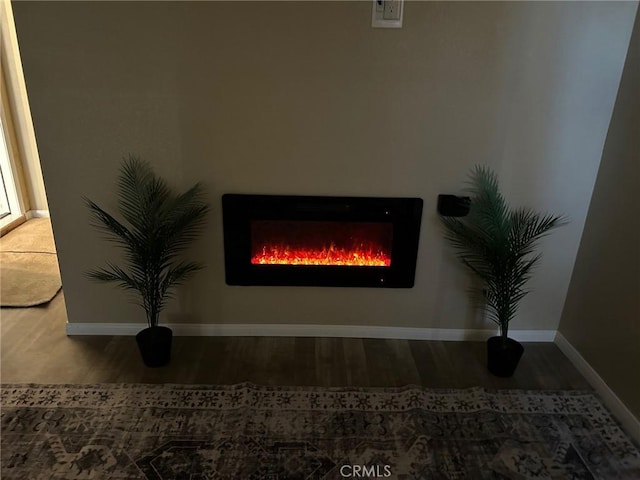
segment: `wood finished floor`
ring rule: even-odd
[[[244,382],[273,385],[360,386],[386,387],[413,384],[436,388],[461,388],[470,387],[538,389],[591,389],[588,383],[553,343],[525,343],[525,352],[514,378],[503,379],[492,376],[486,369],[485,342],[456,342],[334,338],[238,337],[174,337],[171,365],[154,370],[143,366],[133,337],[97,336],[66,337],[64,297],[61,292],[45,307],[21,308],[2,308],[0,325],[1,349],[0,380],[4,383],[150,383],[229,384]]]

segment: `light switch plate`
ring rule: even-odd
[[[401,28],[402,26],[404,4],[404,0],[373,0],[372,11],[372,27],[377,28]]]

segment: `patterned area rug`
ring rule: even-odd
[[[392,389],[269,387],[246,384],[228,386],[130,385],[3,385],[2,394],[1,478],[6,479],[196,479],[330,479],[353,478],[442,479],[640,479],[640,454],[595,396],[586,392],[490,391],[479,388],[460,390],[431,390],[415,387]]]

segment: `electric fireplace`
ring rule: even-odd
[[[339,197],[256,195],[226,194],[222,196],[226,282],[230,285],[266,285],[376,287],[412,288],[414,281],[423,200],[416,198]]]

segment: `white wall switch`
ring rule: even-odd
[[[372,13],[372,27],[377,28],[401,28],[402,26],[404,0],[373,0]]]

